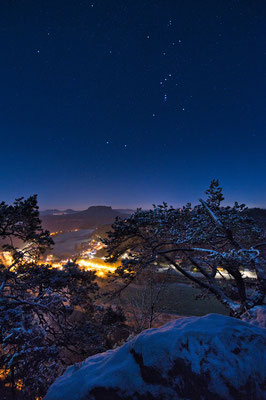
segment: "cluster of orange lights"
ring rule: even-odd
[[[61,230],[53,232],[50,232],[50,236],[54,236],[67,232],[76,232],[80,230],[78,229],[75,229],[66,231]]]
[[[87,258],[80,258],[75,261],[78,266],[82,269],[95,271],[97,276],[102,278],[107,276],[108,274],[113,273],[120,264],[120,262],[118,262],[111,264],[106,263],[104,259],[96,258],[91,259]],[[63,269],[65,264],[70,260],[53,261],[53,255],[49,255],[44,262],[39,262],[39,264],[45,263],[51,266],[51,268]],[[11,265],[13,261],[12,255],[8,252],[2,252],[0,255],[0,262],[7,266]]]
[[[86,259],[80,258],[75,261],[76,263],[81,269],[95,271],[95,272],[98,277],[106,277],[108,274],[113,273],[120,264],[119,262],[113,263],[115,264],[110,264],[106,263],[103,259],[99,259],[95,258],[91,259]],[[46,262],[53,268],[63,269],[65,264],[69,261],[72,261],[70,260],[63,260],[59,262],[53,262],[53,256],[51,255],[47,257]]]
[[[10,373],[10,370],[8,369],[0,369],[0,382],[3,381],[5,381],[8,377]],[[23,381],[21,379],[17,379],[15,383],[15,389],[21,391],[23,387]],[[11,383],[7,383],[9,382],[5,383],[4,384],[5,387],[10,387],[12,386]],[[37,400],[38,400],[38,398],[34,399]]]
[[[13,258],[10,252],[6,251],[2,252],[0,252],[0,262],[5,265],[8,266],[10,266],[13,262]]]
[[[112,264],[106,263],[104,259],[100,258],[95,258],[94,255],[100,250],[104,247],[103,242],[93,239],[90,242],[89,248],[80,252],[80,256],[75,262],[81,269],[86,270],[90,270],[95,271],[97,276],[103,278],[115,271],[117,267],[121,265],[120,261]],[[38,264],[46,264],[53,268],[61,269],[62,270],[68,261],[72,261],[71,259],[59,260],[59,261],[54,258],[53,254],[46,256],[46,259],[38,262]],[[0,262],[7,266],[11,266],[14,260],[11,253],[7,251],[3,252],[0,252]],[[64,232],[62,231],[50,232],[50,236],[55,236]],[[29,257],[25,255],[25,261],[33,261]],[[67,232],[75,232],[79,231],[79,229],[74,229]],[[22,250],[26,249],[26,245]]]

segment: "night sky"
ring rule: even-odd
[[[123,207],[148,206],[166,201],[174,205],[197,201],[213,178],[218,178],[224,189],[228,204],[235,200],[253,206],[266,207],[265,163],[266,132],[266,1],[262,0],[175,0],[103,0],[89,1],[67,0],[2,0],[0,7],[0,44],[1,48],[0,79],[0,124],[1,146],[0,200],[11,202],[17,197],[38,193],[40,208],[86,208],[90,205],[102,204]]]

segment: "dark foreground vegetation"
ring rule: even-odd
[[[139,210],[130,217],[123,220],[117,219],[109,236],[104,242],[107,246],[109,251],[109,262],[115,261],[127,251],[129,255],[118,272],[129,284],[149,266],[164,263],[170,265],[180,274],[201,288],[203,295],[213,294],[230,312],[232,316],[239,317],[244,313],[255,306],[263,304],[266,290],[266,277],[265,273],[266,261],[264,251],[266,244],[264,232],[248,214],[246,206],[235,202],[233,207],[221,205],[224,199],[222,191],[218,181],[213,180],[206,192],[207,200],[200,199],[200,204],[193,207],[189,203],[181,209],[174,209],[165,203],[148,211]],[[188,265],[193,266],[198,275],[189,270]],[[218,275],[223,279],[216,279]]]
[[[53,244],[48,232],[41,228],[38,211],[36,195],[26,200],[17,199],[12,207],[1,202],[0,215],[0,236],[2,240],[2,249],[13,255],[10,264],[0,263],[0,270],[0,386],[1,400],[7,390],[13,398],[35,399],[43,396],[54,379],[62,373],[66,367],[74,362],[81,361],[90,355],[110,349],[119,341],[117,334],[127,337],[128,333],[124,323],[125,318],[120,310],[115,311],[109,307],[105,308],[96,305],[95,300],[98,290],[94,272],[81,270],[75,263],[69,263],[61,270],[40,263],[40,258],[43,252]],[[14,238],[19,239],[24,245],[19,249],[13,245]]]
[[[223,199],[222,191],[217,181],[213,181],[207,192],[207,198],[194,207],[189,204],[180,209],[175,209],[164,204],[149,211],[138,210],[130,217],[116,220],[108,237],[103,240],[107,247],[108,261],[113,262],[123,257],[123,262],[108,282],[97,280],[94,272],[81,270],[73,261],[60,270],[41,263],[41,255],[54,244],[48,231],[43,230],[40,222],[36,196],[16,200],[14,205],[0,204],[0,235],[2,251],[10,255],[9,262],[0,261],[0,398],[34,399],[43,397],[54,380],[63,373],[67,366],[94,354],[103,352],[123,343],[127,338],[149,327],[160,325],[170,315],[203,315],[210,312],[216,312],[240,318],[254,307],[263,304],[265,295],[265,247],[264,232],[249,215],[244,205],[235,203],[233,207],[223,207],[221,203]]]

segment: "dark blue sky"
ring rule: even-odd
[[[2,0],[0,8],[0,44],[1,48],[0,101],[1,166],[0,185],[1,199],[11,202],[16,197],[38,193],[41,208],[54,207],[84,208],[93,204],[106,204],[116,206],[146,206],[164,201],[177,205],[198,199],[213,177],[220,179],[228,202],[235,200],[249,204],[266,207],[265,162],[266,134],[266,2],[257,0],[230,1],[224,0],[149,0],[102,0],[88,1],[66,0]]]

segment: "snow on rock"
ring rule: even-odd
[[[241,318],[244,321],[248,322],[253,325],[258,326],[262,328],[266,328],[266,306],[255,306],[247,312],[242,315]]]
[[[203,317],[191,317],[175,320],[159,328],[146,330],[120,348],[90,357],[82,363],[73,365],[60,377],[53,383],[44,400],[162,400],[179,399],[216,400],[245,399],[260,400],[266,397],[266,389],[264,385],[266,376],[266,359],[265,355],[266,335],[266,330],[234,318],[215,314],[211,314]]]

